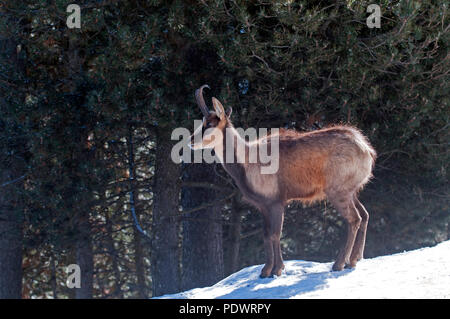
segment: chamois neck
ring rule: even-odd
[[[222,156],[220,159],[222,164],[224,168],[231,177],[236,180],[240,176],[245,172],[245,168],[247,161],[249,150],[249,146],[247,142],[242,138],[230,122],[224,130],[223,138],[223,142],[221,145],[222,150],[218,150]]]

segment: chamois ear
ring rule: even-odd
[[[229,118],[231,116],[232,112],[232,108],[230,107],[228,107],[226,112],[226,116]]]
[[[213,107],[218,117],[222,120],[224,118],[225,114],[224,108],[220,101],[213,97],[212,99]]]

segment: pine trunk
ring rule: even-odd
[[[145,279],[145,269],[143,255],[143,250],[141,238],[141,234],[135,227],[133,231],[134,241],[134,251],[135,265],[136,271],[137,297],[141,299],[147,299],[147,289]]]
[[[230,220],[231,224],[229,234],[230,238],[229,242],[229,246],[227,252],[227,274],[233,273],[237,271],[239,267],[239,252],[240,246],[241,228],[241,220],[244,210],[238,204],[237,200],[234,200],[232,209],[231,214],[232,214]]]
[[[139,213],[136,207],[136,201],[139,197],[135,188],[134,183],[136,174],[135,169],[134,143],[133,134],[133,128],[130,126],[128,130],[127,144],[128,148],[128,164],[129,170],[130,192],[129,194],[130,198],[130,207],[135,224],[133,228],[134,248],[134,252],[136,275],[137,297],[143,299],[147,299],[145,279],[145,269],[144,265],[142,244],[141,241],[142,231],[139,221]]]
[[[22,234],[23,208],[20,196],[23,186],[22,182],[25,172],[25,163],[24,154],[26,146],[26,141],[21,137],[23,134],[20,130],[19,126],[9,123],[7,117],[10,113],[10,107],[9,102],[5,96],[0,96],[0,139],[2,142],[0,145],[0,299],[18,299],[22,297]],[[17,43],[12,39],[5,39],[0,36],[0,53],[5,60],[5,62],[11,66],[11,74],[12,82],[23,73],[23,64],[19,61],[18,56]],[[8,80],[9,74],[3,70],[1,75]],[[21,100],[20,93],[17,93],[17,99]],[[7,80],[2,85],[10,83]],[[13,89],[12,85],[9,89]]]
[[[179,248],[179,213],[178,209],[180,185],[179,181],[180,171],[180,165],[173,162],[170,157],[172,146],[173,145],[170,136],[170,131],[166,128],[160,128],[157,133],[156,159],[155,162],[155,181],[153,191],[154,196],[153,211],[153,225],[152,229],[153,233],[152,252],[152,282],[153,296],[174,293],[179,290],[179,259],[180,255]]]
[[[93,274],[94,270],[93,261],[93,252],[91,238],[91,228],[89,220],[89,214],[86,213],[79,216],[78,231],[78,236],[76,244],[76,261],[80,268],[81,272],[81,288],[76,288],[75,297],[77,299],[91,299],[93,295]]]
[[[210,286],[223,278],[224,272],[221,212],[222,203],[217,203],[206,208],[183,214],[183,239],[182,262],[183,267],[182,278],[182,286],[183,290],[199,287]],[[188,211],[207,203],[214,203],[217,196],[216,191],[208,188],[192,187],[183,187],[181,200],[184,211]],[[183,176],[183,182],[197,182],[214,183],[216,177],[213,170],[213,165],[201,163],[203,164],[191,164],[187,166]]]
[[[9,185],[8,189],[2,188],[0,192],[0,299],[20,299],[22,287],[22,213],[16,210],[13,197],[15,196],[14,186]],[[9,174],[5,172],[1,177],[1,181],[9,180],[15,174]]]

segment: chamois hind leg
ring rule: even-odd
[[[283,261],[281,255],[280,239],[283,220],[284,208],[280,205],[275,205],[270,207],[266,210],[262,210],[264,221],[264,244],[266,255],[266,263],[261,272],[260,277],[263,278],[268,277],[275,274],[280,275],[282,270],[284,267]]]
[[[336,194],[335,196],[328,196],[329,200],[339,213],[343,216],[347,223],[347,235],[346,240],[338,255],[336,260],[332,268],[335,271],[339,271],[343,269],[346,264],[349,264],[349,260],[355,241],[356,236],[361,223],[362,218],[357,210],[353,201],[353,194],[350,195],[346,194],[340,195]]]
[[[356,266],[357,261],[362,260],[363,256],[365,244],[366,234],[368,224],[369,216],[368,212],[358,199],[355,193],[353,200],[354,204],[358,211],[361,218],[361,224],[357,234],[350,258],[350,262],[349,266],[352,268]]]

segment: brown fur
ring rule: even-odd
[[[369,180],[372,174],[376,153],[362,133],[356,127],[340,125],[305,133],[288,130],[279,130],[279,171],[275,174],[260,174],[261,163],[248,163],[248,149],[266,141],[270,145],[270,135],[251,143],[245,143],[245,163],[222,163],[225,169],[235,181],[242,193],[245,200],[257,207],[264,217],[264,244],[267,257],[267,261],[261,272],[261,277],[280,275],[284,267],[280,245],[280,239],[285,205],[292,200],[299,200],[305,203],[310,203],[327,198],[347,222],[347,239],[336,260],[332,270],[341,270],[345,266],[354,267],[363,254],[368,217],[368,213],[357,198],[357,194]],[[226,139],[231,137],[225,133],[225,128],[232,128],[231,121],[220,103],[213,97],[214,112],[210,112],[204,123],[223,131],[223,141],[214,148],[224,152],[223,157],[226,157]],[[236,132],[232,130],[231,138],[239,139]],[[234,156],[237,157],[235,144]]]

